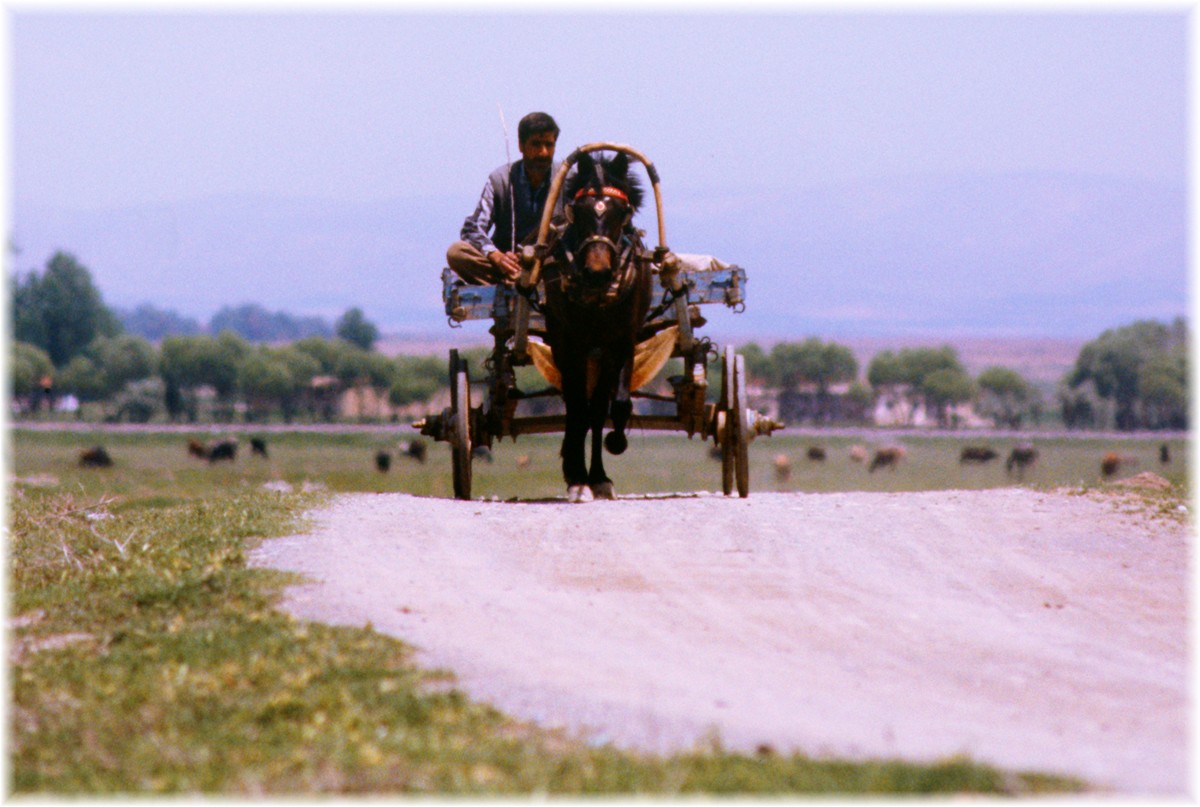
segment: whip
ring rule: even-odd
[[[515,228],[515,194],[514,185],[511,174],[511,170],[512,164],[508,132],[501,104],[497,104],[501,124],[504,135],[507,165],[509,184],[510,206],[511,219],[510,226],[510,251],[515,253],[517,238]]]

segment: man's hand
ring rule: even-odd
[[[521,266],[515,253],[494,251],[487,254],[487,258],[496,270],[498,278],[501,282],[514,282],[519,276],[521,272]]]

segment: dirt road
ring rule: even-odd
[[[388,494],[345,495],[314,516],[310,533],[265,542],[253,562],[308,574],[314,582],[290,589],[284,606],[301,618],[374,627],[417,646],[422,666],[451,668],[465,691],[518,717],[589,731],[593,740],[657,750],[685,748],[717,732],[726,747],[752,750],[761,744],[818,755],[881,756],[927,760],[961,753],[999,766],[1067,773],[1126,794],[1184,794],[1187,783],[1187,525],[1153,518],[1111,498],[1004,489],[896,494],[755,494],[745,501],[708,494],[571,505],[560,502],[461,502]]]

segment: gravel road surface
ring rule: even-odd
[[[1003,767],[1066,773],[1123,794],[1184,795],[1188,790],[1187,547],[1189,525],[1148,515],[1121,498],[1012,489],[921,493],[758,493],[745,500],[710,494],[627,498],[578,506],[560,502],[465,502],[389,494],[346,494],[313,515],[308,533],[264,542],[253,558],[258,565],[305,573],[312,582],[289,589],[282,607],[303,619],[373,627],[417,646],[419,664],[452,669],[462,690],[517,717],[588,733],[591,741],[662,751],[685,748],[718,734],[725,747],[854,757],[898,757],[920,761],[960,754]]]

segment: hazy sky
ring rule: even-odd
[[[830,12],[783,5],[733,15],[731,5],[610,14],[495,11],[466,7],[438,14],[383,4],[341,14],[303,6],[255,12],[144,7],[105,13],[67,6],[57,12],[36,5],[9,7],[12,235],[23,271],[40,265],[55,248],[76,252],[112,303],[126,306],[146,301],[204,317],[221,305],[253,300],[273,309],[326,315],[356,304],[390,322],[444,323],[433,279],[489,171],[507,159],[501,109],[515,158],[517,120],[529,110],[548,110],[562,126],[559,156],[596,139],[628,143],[647,154],[660,170],[671,246],[679,251],[710,251],[746,267],[758,295],[747,304],[746,329],[818,330],[839,311],[857,310],[858,328],[933,322],[953,272],[959,324],[976,321],[973,302],[989,295],[994,324],[1011,330],[1056,326],[1022,300],[1094,312],[1069,324],[1076,333],[1182,310],[1190,18],[1184,4],[1147,11],[1062,6],[1054,13],[1029,5],[987,12],[942,9]],[[945,252],[927,238],[897,258],[882,229],[855,231],[898,204],[913,216],[912,195],[856,195],[855,185],[880,180],[891,189],[1021,174],[1072,176],[1075,185],[1053,204],[1032,194],[998,204],[1047,205],[1047,224],[1100,199],[1111,217],[1057,230],[1079,243],[1043,242],[1021,254],[1011,227],[1003,244],[983,216],[964,221],[973,230],[935,235],[973,250],[926,278],[921,317],[894,306],[884,285],[854,279],[879,270],[913,294],[918,273]],[[204,227],[197,210],[222,209],[228,218],[257,200],[299,202],[332,212],[307,232],[300,223],[286,243]],[[396,201],[425,212],[363,234],[366,204]],[[1176,196],[1134,187],[1110,205],[1077,178],[1170,184]],[[863,209],[839,220],[822,250],[813,248],[814,228],[840,193]],[[792,303],[794,278],[841,293]],[[1108,275],[1086,289],[1068,278],[1106,262]],[[427,284],[389,313],[397,282]],[[136,208],[116,222],[76,213]],[[1145,292],[1136,302],[1116,283],[1121,273]],[[149,204],[169,214],[137,223]],[[847,251],[865,234],[876,239],[857,254]],[[1084,262],[1068,257],[1089,249],[1107,251]],[[1098,225],[1114,237],[1101,246],[1092,236]],[[1152,235],[1129,229],[1149,219]]]
[[[231,194],[262,194],[350,200],[450,192],[472,197],[488,169],[506,159],[499,107],[512,130],[522,113],[541,108],[557,116],[569,146],[603,138],[633,144],[650,156],[673,183],[748,188],[817,184],[857,177],[1034,169],[1175,180],[1185,171],[1186,16],[1182,10],[1153,13],[813,13],[577,15],[386,12],[376,7],[369,13],[53,13],[35,10],[11,14],[14,199],[91,208]]]

